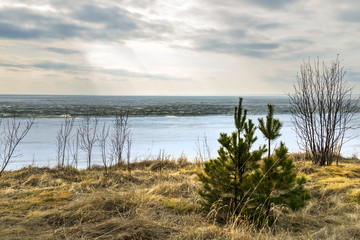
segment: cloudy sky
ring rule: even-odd
[[[280,94],[291,91],[302,61],[318,57],[328,63],[340,53],[341,64],[346,68],[348,81],[355,86],[360,84],[360,2],[355,0],[176,0],[36,0],[0,0],[0,94],[88,94],[111,95],[230,95],[253,94]],[[358,85],[355,91],[360,92]]]

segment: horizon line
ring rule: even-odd
[[[94,94],[37,94],[33,93],[29,94],[28,93],[22,94],[9,94],[1,93],[0,96],[91,96],[112,97],[229,97],[250,96],[287,96],[287,94],[286,93],[280,94],[281,93],[275,94],[239,94],[235,95],[231,94],[205,95],[187,95],[183,94],[175,95],[150,94],[130,94],[114,95]]]

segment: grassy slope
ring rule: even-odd
[[[30,167],[17,171],[5,172],[0,179],[0,239],[7,239],[360,239],[360,166],[356,163],[342,163],[338,166],[320,168],[301,160],[297,160],[297,166],[300,172],[306,175],[308,180],[307,186],[310,190],[313,198],[303,210],[295,213],[289,212],[279,215],[276,228],[256,231],[247,225],[237,226],[216,224],[212,219],[200,211],[198,190],[201,186],[197,179],[196,173],[201,170],[198,164],[182,162],[168,161],[164,162],[152,161],[133,164],[131,175],[123,168],[112,169],[112,174],[104,176],[102,167],[95,167],[92,171],[69,168],[61,169],[38,168]],[[302,158],[295,155],[295,159]]]

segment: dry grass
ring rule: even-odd
[[[298,212],[280,213],[274,228],[257,230],[245,223],[229,224],[218,224],[200,210],[198,190],[202,187],[195,174],[202,170],[199,164],[189,163],[184,160],[178,161],[147,161],[131,164],[131,174],[126,171],[126,167],[113,167],[110,174],[104,176],[103,167],[96,167],[92,170],[78,170],[69,167],[52,169],[28,167],[17,171],[5,172],[0,180],[0,239],[205,239],[360,239],[360,166],[357,161],[343,160],[339,166],[321,167],[314,166],[300,155],[294,155],[298,170],[307,176],[308,181],[307,185],[313,197],[305,208]]]

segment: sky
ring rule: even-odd
[[[345,78],[354,89],[354,93],[360,93],[360,1],[354,0],[164,0],[26,0],[1,0],[0,5],[0,94],[61,94],[112,95],[232,95],[263,94],[282,94],[291,92],[303,62],[317,58],[329,65],[338,55],[346,71]]]

